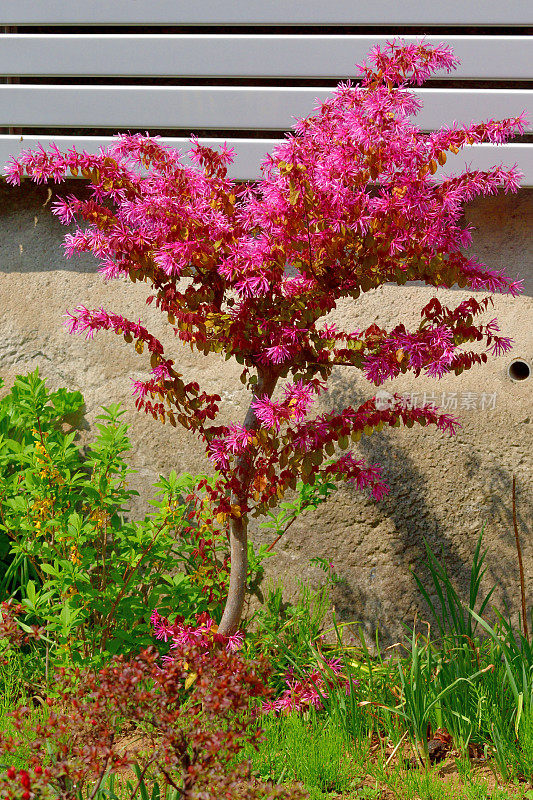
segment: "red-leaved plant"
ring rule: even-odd
[[[421,311],[421,324],[410,332],[401,322],[389,332],[374,324],[364,331],[344,331],[331,324],[318,324],[344,297],[354,299],[386,282],[422,281],[426,285],[517,293],[521,285],[462,253],[472,236],[460,223],[463,203],[478,195],[518,190],[518,169],[471,170],[439,181],[434,176],[448,153],[478,142],[500,143],[523,130],[523,118],[447,127],[425,135],[412,121],[421,103],[406,87],[421,84],[434,72],[453,69],[458,63],[446,45],[392,43],[371,50],[360,85],[340,84],[332,98],[318,105],[314,114],[295,123],[294,132],[262,163],[263,179],[255,185],[240,186],[226,177],[233,153],[225,147],[218,153],[196,142],[188,154],[196,166],[183,164],[179,153],[142,134],[123,136],[97,155],[56,149],[25,151],[6,167],[7,181],[17,185],[25,173],[36,182],[63,180],[69,174],[90,179],[91,199],[65,198],[55,203],[54,212],[66,225],[79,218],[82,225],[66,237],[66,255],[90,251],[99,258],[105,279],[124,277],[150,285],[149,303],[155,302],[181,341],[205,354],[216,352],[243,365],[241,380],[253,395],[243,423],[216,425],[221,397],[182,377],[160,343],[143,325],[102,309],[77,308],[69,316],[70,330],[92,337],[97,330],[111,330],[151,357],[151,377],[135,383],[136,406],[164,422],[184,427],[201,438],[221,478],[210,492],[219,521],[229,521],[231,565],[229,594],[219,630],[225,634],[235,631],[241,618],[246,587],[248,517],[276,504],[300,477],[308,483],[327,476],[350,480],[379,499],[388,490],[378,468],[349,453],[325,462],[324,457],[381,427],[430,423],[452,434],[457,422],[433,407],[407,408],[397,396],[387,409],[370,400],[357,407],[309,418],[307,413],[337,364],[357,368],[376,385],[407,371],[437,377],[487,361],[486,352],[461,348],[475,341],[495,355],[508,351],[510,339],[499,336],[496,321],[474,323],[474,318],[487,308],[491,298],[470,298],[449,309],[434,298]],[[278,382],[287,379],[278,396],[272,400]]]
[[[9,763],[9,756],[29,751],[28,762],[22,770],[10,766],[0,777],[0,796],[13,800],[72,800],[85,796],[92,800],[111,775],[122,774],[127,766],[136,765],[138,778],[127,794],[131,800],[154,778],[173,788],[182,800],[213,800],[238,798],[302,800],[307,796],[296,786],[274,786],[252,780],[247,763],[239,763],[239,755],[245,744],[257,745],[261,734],[250,708],[250,702],[271,696],[267,683],[268,671],[262,660],[248,661],[213,638],[208,651],[204,646],[175,645],[172,659],[167,659],[163,668],[158,664],[159,654],[154,648],[148,648],[127,662],[118,655],[100,672],[61,669],[55,677],[60,698],[47,698],[41,723],[28,727],[29,708],[22,706],[8,715],[21,735],[15,736],[0,732],[0,757]],[[124,734],[134,731],[137,739],[125,739]]]
[[[0,642],[4,641],[11,647],[19,648],[27,644],[32,640],[39,640],[44,638],[45,630],[41,626],[35,625],[29,626],[24,623],[21,624],[18,618],[21,615],[25,616],[27,612],[23,605],[14,601],[12,597],[0,603]],[[0,655],[0,663],[5,663],[5,659]]]

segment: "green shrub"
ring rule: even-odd
[[[96,438],[84,455],[75,443],[76,431],[66,420],[82,408],[84,400],[79,392],[49,391],[37,372],[17,377],[10,393],[0,403],[0,543],[2,556],[0,600],[16,596],[29,612],[25,622],[45,626],[50,657],[57,661],[102,664],[111,654],[135,652],[153,642],[149,615],[155,607],[165,616],[180,614],[191,620],[205,609],[215,618],[225,597],[227,582],[227,542],[213,526],[205,491],[198,490],[198,482],[210,483],[208,477],[172,473],[155,484],[154,512],[140,521],[126,521],[124,514],[136,492],[128,486],[127,477],[133,472],[124,458],[131,446],[118,404],[105,408],[98,418]]]

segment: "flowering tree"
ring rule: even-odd
[[[73,196],[57,201],[53,210],[66,225],[77,217],[83,224],[65,238],[67,255],[91,250],[100,260],[103,277],[145,281],[151,289],[148,298],[166,315],[178,339],[205,354],[215,352],[242,365],[241,379],[252,395],[243,423],[216,425],[220,397],[184,380],[158,340],[142,325],[110,312],[79,307],[68,315],[71,332],[115,331],[142,353],[145,346],[150,354],[151,376],[135,383],[136,407],[199,436],[221,477],[210,493],[219,523],[229,522],[231,565],[229,594],[219,631],[225,635],[234,632],[241,618],[246,585],[248,515],[261,515],[295,485],[298,477],[309,483],[331,476],[352,481],[378,499],[387,491],[378,466],[368,464],[349,452],[333,459],[336,445],[346,451],[350,442],[381,427],[430,423],[453,434],[456,421],[432,407],[406,408],[397,395],[386,409],[372,399],[355,408],[308,417],[310,408],[337,364],[358,369],[376,385],[407,371],[438,377],[453,370],[456,374],[511,347],[494,320],[485,324],[473,319],[488,307],[490,298],[471,298],[450,309],[434,298],[422,309],[419,327],[410,331],[401,323],[388,332],[374,324],[364,331],[343,331],[323,319],[343,297],[356,299],[385,282],[423,281],[426,285],[518,293],[521,285],[460,252],[472,238],[461,224],[462,204],[478,195],[518,190],[517,168],[466,172],[440,181],[433,177],[448,153],[482,141],[500,143],[523,129],[523,118],[447,127],[426,135],[411,121],[421,103],[406,87],[420,84],[438,69],[452,70],[457,63],[448,47],[394,42],[371,51],[360,85],[340,84],[332,98],[318,105],[314,114],[297,122],[291,135],[262,163],[263,179],[254,186],[239,186],[226,177],[231,150],[216,152],[195,141],[189,155],[196,166],[186,166],[177,152],[144,135],[122,136],[98,155],[56,149],[25,151],[7,166],[7,181],[17,185],[25,173],[36,182],[63,180],[68,173],[91,180],[91,198],[83,201]],[[473,342],[483,343],[476,353],[462,347]]]

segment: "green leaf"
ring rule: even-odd
[[[27,598],[33,606],[35,606],[36,598],[36,590],[34,581],[28,581],[26,588],[26,594]]]
[[[65,388],[61,388],[50,394],[50,399],[59,417],[62,417],[74,413],[80,409],[84,404],[83,396],[79,391],[69,392]]]
[[[46,563],[42,563],[40,569],[47,574],[53,575],[54,577],[59,578],[60,574],[57,566],[55,563],[53,567],[52,565]]]
[[[289,182],[289,203],[294,206],[298,200],[300,193],[300,189],[296,183],[291,179]]]

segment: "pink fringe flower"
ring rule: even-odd
[[[225,636],[217,633],[215,621],[206,613],[197,616],[197,625],[185,625],[183,617],[178,616],[174,623],[170,623],[167,618],[161,616],[156,609],[151,614],[150,621],[154,628],[154,634],[157,639],[165,641],[172,640],[171,650],[186,647],[191,647],[203,649],[208,652],[215,642],[224,646],[228,652],[236,652],[242,648],[245,636],[241,630],[229,636]],[[166,663],[174,659],[169,655],[161,659]]]
[[[289,670],[286,677],[286,688],[279,697],[274,700],[263,703],[262,708],[263,713],[276,712],[286,713],[305,710],[311,706],[319,710],[323,707],[322,698],[326,698],[334,687],[343,689],[348,693],[350,689],[350,682],[342,673],[341,663],[339,659],[324,660],[323,664],[311,670],[306,677],[299,679],[295,678],[294,670]],[[352,681],[352,686],[359,686],[360,681]]]

